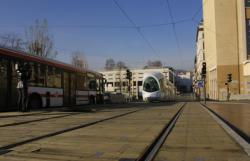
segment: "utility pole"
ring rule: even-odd
[[[206,62],[203,62],[202,65],[202,73],[201,73],[203,81],[203,85],[204,97],[204,102],[206,105]]]

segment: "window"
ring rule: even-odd
[[[144,82],[143,86],[143,90],[147,92],[155,92],[159,90],[159,86],[155,78],[151,77],[148,77]]]
[[[123,86],[128,86],[128,82],[122,82]]]
[[[89,89],[92,90],[97,90],[97,84],[96,80],[91,80],[89,83]]]
[[[247,56],[246,54],[247,59],[250,59],[250,19],[248,19],[250,18],[246,19],[246,31],[247,43],[246,41],[247,47]],[[249,6],[250,2],[246,1],[246,2]]]
[[[106,84],[108,88],[109,86],[113,87],[113,82],[107,82]]]
[[[47,86],[50,87],[57,88],[61,88],[61,82],[62,74],[60,70],[54,67],[49,66],[48,68],[47,75]]]
[[[84,74],[78,74],[77,77],[77,87],[76,85],[77,90],[85,90],[86,86],[85,88],[85,80],[86,78]]]
[[[87,78],[85,83],[86,89],[95,90],[96,90],[97,86],[95,75],[92,73],[87,73]]]
[[[138,81],[138,86],[142,86],[142,81]]]
[[[120,87],[120,82],[115,82],[115,87]]]
[[[30,85],[33,86],[45,86],[46,84],[45,85],[46,71],[46,67],[47,66],[36,63],[30,63],[31,69],[32,73],[31,71]]]

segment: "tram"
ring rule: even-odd
[[[17,85],[17,73],[15,69],[15,64],[22,62],[26,62],[30,65],[32,73],[31,78],[28,83],[28,96],[29,104],[30,108],[53,107],[66,106],[71,106],[87,104],[92,104],[101,102],[104,89],[103,83],[104,83],[102,74],[89,70],[80,70],[68,64],[63,63],[58,61],[37,56],[29,54],[24,52],[6,48],[1,47],[0,50],[0,111],[6,111],[13,110],[17,109],[17,100],[18,96],[16,87]]]
[[[174,99],[175,92],[174,87],[174,86],[170,81],[166,79],[162,73],[158,72],[152,72],[150,73],[145,73],[143,77],[143,89],[142,91],[143,99],[145,102],[162,101],[169,101]]]

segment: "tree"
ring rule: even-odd
[[[158,60],[154,61],[148,61],[146,66],[143,68],[159,68],[163,67],[162,62]]]
[[[125,63],[121,61],[118,61],[116,64],[116,68],[120,70],[125,69],[127,68]]]
[[[123,81],[122,83],[123,78],[122,71],[123,69],[127,69],[126,64],[122,61],[118,61],[116,64],[116,69],[118,69],[117,75],[119,75],[119,89],[121,93],[122,91],[122,87]]]
[[[83,70],[88,68],[88,66],[87,59],[85,57],[83,52],[79,51],[76,51],[72,53],[72,60],[71,62],[73,66],[79,69]]]
[[[108,70],[113,70],[114,69],[116,65],[114,60],[110,58],[111,59],[107,59],[105,65],[105,69]]]
[[[52,58],[56,57],[57,53],[57,52],[53,50],[54,46],[54,42],[52,37],[49,33],[48,28],[48,23],[46,19],[41,21],[40,20],[36,20],[34,25],[30,26],[26,31],[27,46],[26,47],[29,53],[34,54],[39,56]]]
[[[11,33],[6,33],[8,34],[1,35],[0,38],[0,46],[4,47],[8,47],[8,48],[20,50],[24,48],[24,42],[17,34]]]

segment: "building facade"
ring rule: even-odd
[[[193,89],[192,88],[192,72],[188,71],[180,71],[176,72],[176,83],[177,91],[181,93],[191,93]]]
[[[197,28],[196,41],[196,51],[194,64],[193,79],[193,88],[195,95],[197,99],[202,99],[204,98],[204,94],[203,87],[204,84],[202,76],[202,65],[205,61],[204,43],[204,31],[203,22],[201,22]]]
[[[229,86],[229,90],[231,95],[229,99],[250,99],[250,0],[203,0],[203,10],[204,30],[205,52],[205,58],[207,66],[206,88],[207,90],[206,97],[213,100],[226,100],[227,96],[227,87],[225,84],[227,80],[227,75],[232,73],[232,81]]]
[[[174,94],[176,91],[176,89],[174,85],[175,83],[175,73],[173,69],[164,67],[164,68],[144,69],[134,69],[130,70],[132,73],[131,90],[131,96],[135,99],[142,99],[142,89],[143,77],[144,73],[155,72],[161,72],[169,82],[170,87],[172,88]],[[121,93],[127,95],[128,95],[129,91],[128,90],[128,81],[126,78],[126,69],[122,69],[124,70],[101,71],[99,72],[102,73],[104,77],[107,81],[105,87],[105,91],[108,92],[117,93]]]

